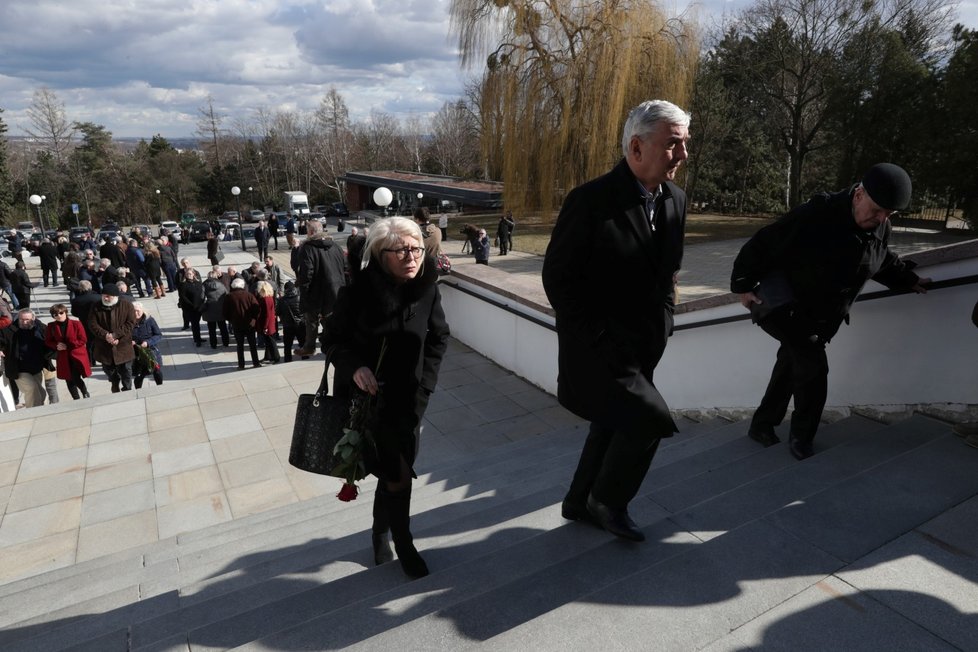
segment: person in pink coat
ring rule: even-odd
[[[85,330],[80,320],[68,318],[68,308],[63,304],[58,303],[50,307],[50,313],[54,321],[48,324],[45,331],[45,345],[57,352],[56,361],[57,378],[64,380],[73,399],[90,398],[84,379],[92,375],[86,344],[87,338]]]
[[[256,325],[257,333],[264,337],[265,355],[263,361],[269,361],[273,364],[277,364],[281,361],[275,337],[277,331],[275,307],[275,292],[271,284],[266,281],[259,281],[257,289],[257,297],[260,308],[260,316]]]

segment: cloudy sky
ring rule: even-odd
[[[365,119],[374,108],[405,118],[412,114],[428,115],[460,95],[468,73],[460,72],[455,44],[449,36],[448,0],[0,0],[0,109],[12,135],[21,135],[28,124],[24,112],[37,88],[48,86],[65,104],[69,121],[91,121],[105,126],[117,136],[191,136],[196,129],[197,111],[211,95],[220,114],[248,119],[259,106],[269,110],[312,110],[331,84],[344,96],[354,119]],[[700,13],[709,16],[736,9],[748,0],[703,0]],[[963,0],[959,13],[961,23],[978,28],[978,0]],[[675,0],[683,10],[687,0]]]

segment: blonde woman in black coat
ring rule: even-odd
[[[412,578],[427,576],[429,570],[415,547],[409,527],[410,497],[421,420],[437,381],[438,371],[449,337],[437,283],[438,273],[434,260],[425,258],[423,236],[417,224],[408,218],[394,217],[372,224],[360,269],[352,272],[352,283],[341,290],[329,327],[329,344],[337,346],[332,357],[337,396],[348,394],[353,385],[372,395],[380,395],[375,435],[376,455],[366,454],[366,469],[378,478],[373,511],[373,549],[377,565],[393,559],[387,535],[389,531],[404,572]],[[378,369],[381,350],[385,352]]]

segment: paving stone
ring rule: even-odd
[[[234,398],[200,403],[198,406],[205,423],[212,420],[219,419],[239,414],[248,409],[249,406],[246,398]]]
[[[152,409],[148,410],[148,428],[149,432],[165,430],[204,422],[196,402],[192,405],[177,407],[176,406],[158,411]],[[193,394],[188,392],[189,397],[193,397]]]
[[[6,508],[6,512],[16,512],[44,505],[82,496],[85,483],[85,472],[81,470],[18,484],[12,488]]]
[[[268,450],[255,455],[218,464],[224,486],[228,488],[238,487],[263,481],[284,479],[284,472],[280,463],[273,451]]]
[[[29,441],[25,438],[17,439],[0,442],[0,463],[15,461],[19,462],[23,456]]]
[[[134,484],[152,479],[153,471],[150,454],[141,458],[125,460],[118,462],[101,466],[88,466],[85,477],[85,493],[94,493]]]
[[[34,419],[32,426],[31,435],[37,435],[60,431],[64,430],[66,418],[63,414],[53,414],[38,417]],[[77,408],[71,411],[70,419],[73,424],[80,425],[87,425],[91,423],[92,408]]]
[[[135,427],[132,432],[137,436],[130,436],[103,443],[89,445],[88,466],[103,466],[127,460],[144,459],[151,454],[149,438],[144,429],[140,433],[140,427]],[[108,426],[116,422],[109,422]]]
[[[276,407],[280,409],[295,412],[295,407],[298,400],[298,395],[291,386],[274,389],[270,389],[260,392],[253,392],[248,395],[248,399],[254,411]]]
[[[476,412],[487,422],[495,422],[529,414],[527,410],[515,402],[504,396],[496,396],[496,397],[480,401],[468,403],[469,408]]]
[[[205,420],[205,425],[209,438],[213,440],[261,430],[261,425],[254,413],[249,410],[247,411],[240,411],[235,415],[209,420]]]
[[[146,416],[146,404],[144,400],[136,399],[108,406],[100,406],[93,408],[91,423],[94,425],[102,425],[106,422],[121,420],[138,419]]]
[[[298,499],[289,481],[284,476],[227,489],[227,494],[234,518],[267,510],[271,508],[296,502]]]
[[[77,561],[84,561],[119,551],[128,550],[149,543],[158,541],[159,537],[156,508],[81,527],[78,536]]]
[[[223,491],[215,494],[198,497],[161,506],[157,510],[160,537],[174,536],[183,532],[195,530],[199,528],[229,521],[232,517],[227,498]]]
[[[14,484],[16,478],[21,465],[20,460],[13,461],[4,463],[0,463],[0,487],[9,486]]]
[[[15,512],[8,511],[0,524],[0,549],[35,539],[40,539],[58,533],[77,529],[80,523],[82,498],[76,497]]]
[[[148,414],[158,415],[163,414],[183,408],[190,407],[196,408],[198,400],[194,389],[187,389],[169,393],[159,396],[151,396],[146,398],[146,410]],[[151,430],[156,429],[151,427]]]
[[[212,448],[215,458],[218,464],[229,461],[252,456],[272,450],[271,443],[263,431],[252,432],[212,441]]]
[[[22,578],[70,565],[74,562],[78,536],[75,528],[40,538],[34,538],[18,544],[0,547],[0,554],[4,561],[0,566],[0,585]]]
[[[156,502],[159,507],[223,492],[224,487],[221,479],[219,469],[215,466],[208,466],[166,476],[155,478],[154,485]]]
[[[490,385],[481,381],[458,386],[445,390],[450,394],[460,401],[461,403],[470,407],[479,402],[502,396],[500,392]]]
[[[133,484],[94,493],[85,493],[82,503],[81,526],[88,526],[117,518],[126,515],[153,509],[156,504],[153,481],[148,480]]]
[[[29,436],[33,427],[33,418],[25,418],[18,421],[3,421],[3,427],[0,427],[0,441],[7,441],[21,438],[25,438]],[[19,411],[14,414],[19,414]]]
[[[28,442],[23,456],[28,457],[77,448],[88,445],[91,432],[91,426],[83,426],[67,428],[60,432],[32,436]]]
[[[255,414],[264,429],[268,429],[287,424],[291,427],[294,419],[295,409],[289,410],[278,407],[272,407],[270,408],[256,409]]]
[[[209,443],[201,443],[156,453],[152,457],[152,464],[155,478],[198,468],[215,465],[216,463]]]
[[[209,401],[216,401],[226,399],[241,397],[246,395],[246,390],[240,381],[236,380],[233,380],[219,384],[209,385],[205,388],[199,388],[193,391],[198,402]]]
[[[87,448],[81,447],[33,456],[22,460],[16,482],[24,482],[85,469],[88,453]]]
[[[153,431],[149,433],[150,448],[153,453],[163,452],[196,444],[206,443],[209,441],[202,421],[192,424],[169,429]]]

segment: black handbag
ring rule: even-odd
[[[786,274],[780,270],[776,270],[765,276],[754,290],[755,295],[761,300],[760,304],[755,303],[750,306],[752,321],[759,324],[776,311],[794,303],[794,295]]]
[[[328,372],[332,348],[328,352],[321,384],[316,394],[301,394],[298,400],[288,463],[302,470],[323,475],[332,475],[330,472],[340,460],[333,453],[336,444],[344,435],[344,430],[350,421],[351,409],[351,399],[328,395]]]

